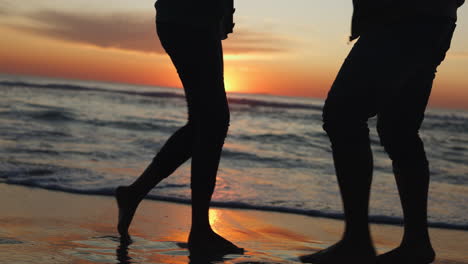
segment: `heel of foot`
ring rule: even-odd
[[[241,255],[244,254],[244,249],[236,246],[236,245],[219,235],[212,231],[208,231],[202,235],[196,234],[192,231],[189,237],[188,247],[190,252],[195,255],[202,254],[218,255],[237,254]]]
[[[325,249],[312,254],[299,257],[300,261],[304,263],[324,264],[337,263],[349,263],[372,264],[376,264],[376,255],[375,250],[371,244],[362,247],[356,246],[356,243],[350,243],[345,241],[341,241]]]
[[[118,186],[115,191],[115,197],[117,202],[118,210],[118,221],[117,230],[121,236],[122,239],[127,240],[130,238],[128,231],[129,227],[131,223],[138,204],[132,203],[129,198],[129,188],[125,186]]]
[[[406,248],[399,247],[395,249],[381,255],[377,256],[377,264],[392,264],[396,263],[407,264],[405,263],[412,264],[429,264],[435,261],[436,254],[432,248],[424,250],[413,250]]]

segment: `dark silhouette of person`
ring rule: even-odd
[[[385,1],[367,0],[353,0],[354,8],[351,40],[358,39],[343,64],[330,90],[323,109],[323,126],[331,141],[335,169],[342,199],[345,217],[345,229],[342,239],[331,247],[311,255],[301,257],[302,262],[313,263],[343,263],[420,264],[431,263],[436,257],[428,234],[427,205],[430,173],[422,141],[418,134],[430,94],[437,67],[444,59],[451,42],[457,16],[457,8],[463,4],[464,0],[392,0]],[[369,138],[368,119],[377,115],[377,129],[381,142],[392,161],[393,169],[404,214],[404,235],[400,245],[395,249],[377,257],[371,238],[368,221],[368,208],[373,169],[373,160]]]
[[[230,117],[223,76],[223,53],[221,40],[227,38],[227,34],[232,32],[234,25],[232,18],[234,10],[232,0],[206,0],[202,1],[184,0],[158,0],[155,5],[157,12],[156,18],[157,32],[162,45],[174,64],[183,85],[188,108],[188,122],[171,136],[139,178],[129,186],[121,186],[116,189],[116,196],[119,212],[118,231],[122,237],[129,237],[128,230],[135,212],[139,204],[149,191],[165,178],[171,175],[178,167],[191,158],[191,186],[192,210],[191,229],[188,240],[188,247],[191,252],[241,253],[244,251],[213,231],[209,221],[209,208],[216,181],[216,177],[222,149],[230,121]]]

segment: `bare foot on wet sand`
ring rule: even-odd
[[[353,243],[346,243],[341,241],[336,244],[318,252],[310,255],[301,256],[300,259],[302,263],[325,264],[358,263],[363,264],[376,264],[376,255],[375,250],[372,245],[366,245],[360,246]]]
[[[191,254],[207,254],[216,255],[239,254],[244,254],[244,249],[238,247],[231,242],[221,236],[217,234],[212,230],[204,231],[194,231],[192,230],[189,236],[188,247]]]
[[[377,257],[377,264],[392,264],[396,263],[401,264],[427,264],[432,263],[435,259],[435,253],[431,246],[420,247],[422,246],[413,247],[401,245],[397,248],[388,252]]]
[[[122,238],[130,238],[128,231],[128,229],[131,223],[136,210],[138,206],[139,202],[134,199],[130,196],[128,187],[123,186],[119,186],[115,191],[115,195],[118,207],[118,224],[117,229]]]

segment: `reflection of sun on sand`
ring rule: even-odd
[[[115,230],[117,209],[113,198],[107,197],[76,195],[8,185],[0,184],[0,263],[167,263],[176,264],[189,262],[188,253],[185,242],[187,237],[190,219],[190,206],[164,202],[144,201],[136,214],[131,231],[134,243],[129,245],[121,244]],[[341,234],[342,221],[296,215],[246,210],[223,209],[215,208],[211,214],[211,222],[217,231],[247,250],[244,256],[233,255],[225,256],[223,263],[296,263],[298,256],[324,248],[336,241]],[[467,263],[468,255],[466,251],[468,232],[451,230],[431,229],[433,241],[439,255],[438,263]],[[396,245],[401,235],[401,227],[382,225],[373,225],[374,239],[380,252],[388,250]]]

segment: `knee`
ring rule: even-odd
[[[327,100],[324,106],[322,118],[323,122],[323,128],[329,137],[333,145],[340,144],[348,144],[368,142],[369,134],[369,130],[367,124],[367,117],[363,117],[360,113],[349,108],[342,104],[328,100]]]
[[[221,137],[225,138],[228,132],[230,124],[230,115],[229,111],[221,111],[223,112],[213,114],[213,118],[212,120],[213,126],[215,133]]]
[[[224,139],[226,138],[230,124],[230,116],[229,111],[225,111],[217,110],[219,111],[212,110],[214,111],[206,112],[201,115],[192,122],[192,126],[194,127],[196,133],[199,133],[203,138],[208,138],[214,142],[219,142],[224,143]]]
[[[393,124],[378,122],[377,126],[377,130],[380,140],[381,145],[385,148],[386,152],[391,155],[397,154],[396,155],[400,152],[410,143],[414,143],[415,139],[418,135],[417,131],[410,131],[401,127],[401,126],[397,124]]]
[[[230,124],[230,113],[229,106],[226,98],[222,100],[219,100],[218,102],[213,109],[208,109],[208,116],[210,116],[214,127],[216,132],[225,137],[228,131]]]
[[[400,124],[378,122],[377,129],[381,144],[395,165],[407,167],[412,167],[416,164],[427,164],[423,143],[420,137],[417,129],[411,129]]]
[[[344,125],[344,121],[342,117],[343,117],[339,112],[338,108],[334,103],[327,99],[323,108],[322,116],[322,120],[323,124],[322,127],[323,129],[327,134],[330,138],[333,138],[335,134],[340,134],[341,129],[339,128]]]

